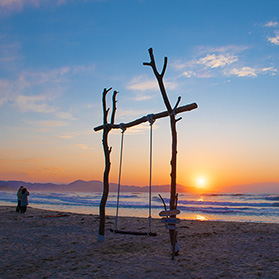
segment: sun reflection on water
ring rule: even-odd
[[[202,221],[206,221],[207,219],[205,216],[197,214],[196,216],[196,220]]]

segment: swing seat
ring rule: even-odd
[[[153,236],[157,236],[157,233],[149,232],[136,232],[130,231],[118,230],[110,229],[110,231],[116,233],[121,234],[136,235],[142,235]]]

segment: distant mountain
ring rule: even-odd
[[[68,184],[40,183],[32,183],[20,181],[0,181],[0,191],[14,191],[18,189],[21,185],[31,191],[66,192],[103,192],[103,182],[96,180],[88,181],[78,180]],[[273,182],[267,182],[263,183],[258,183],[242,185],[236,185],[224,187],[222,190],[223,193],[279,193],[279,183]],[[149,186],[141,186],[143,187],[132,185],[121,185],[121,192],[149,192]],[[177,192],[180,193],[186,192],[187,193],[197,193],[197,189],[194,187],[188,187],[181,185],[177,184]],[[170,185],[152,185],[152,192],[158,192],[158,193],[170,191]],[[117,183],[110,183],[110,192],[117,192],[118,187]]]
[[[103,182],[96,180],[88,181],[78,180],[68,184],[39,183],[32,183],[20,181],[0,181],[0,191],[12,191],[17,190],[20,186],[24,186],[26,188],[31,191],[41,191],[72,192],[103,192]],[[121,185],[121,192],[149,192],[149,186],[143,186],[143,187],[131,185],[130,186],[126,185]],[[152,185],[152,192],[170,192],[170,186],[168,185]],[[187,187],[177,184],[177,192],[192,192],[191,187]],[[110,192],[117,192],[118,188],[118,184],[114,183],[110,183]]]

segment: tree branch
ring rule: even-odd
[[[151,61],[150,63],[144,63],[142,64],[151,66],[155,76],[158,82],[163,99],[169,113],[173,112],[172,111],[172,107],[171,106],[168,98],[166,92],[163,82],[163,77],[166,69],[167,63],[167,59],[165,56],[165,60],[163,68],[162,74],[160,75],[157,70],[153,53],[153,49],[151,48],[147,51],[149,51],[149,53]]]
[[[177,108],[181,100],[181,96],[179,96],[177,101],[173,109],[174,110]]]
[[[161,77],[163,78],[164,75],[166,70],[167,64],[167,60],[168,62],[167,57],[165,57],[164,60],[163,71],[162,69]]]
[[[112,124],[114,124],[116,111],[117,110],[116,105],[117,101],[116,99],[116,95],[119,93],[116,91],[114,91],[112,99],[113,102],[112,107],[111,123]]]
[[[102,97],[103,109],[103,123],[104,125],[107,124],[107,117],[109,109],[107,111],[106,104],[106,97],[107,93],[113,88],[109,88],[108,90],[105,88],[104,88]]]

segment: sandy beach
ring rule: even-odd
[[[14,212],[16,207],[0,206],[0,239],[1,247],[0,278],[144,278],[279,278],[279,224],[245,223],[210,221],[183,220],[178,226],[178,237],[180,248],[180,255],[171,260],[169,235],[168,231],[158,218],[152,220],[152,230],[158,234],[156,237],[125,235],[111,233],[108,229],[113,228],[114,217],[107,217],[106,232],[106,239],[104,243],[97,242],[98,224],[98,216],[42,210],[29,207],[25,215]],[[121,217],[118,222],[118,229],[145,231],[147,219],[131,217]],[[49,217],[58,214],[62,217]]]

